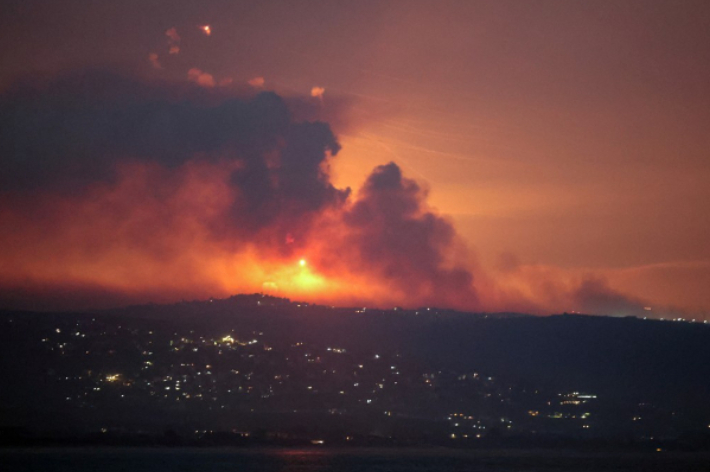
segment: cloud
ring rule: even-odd
[[[168,53],[171,55],[177,55],[180,51],[180,47],[179,47],[181,39],[175,27],[170,27],[165,33],[168,39],[168,47],[169,45]]]
[[[150,61],[153,68],[157,69],[161,69],[163,68],[159,60],[159,57],[157,53],[150,53],[148,56],[149,61]]]
[[[171,45],[179,43],[181,38],[177,32],[177,29],[174,27],[172,27],[167,30],[166,30],[165,34],[168,38]]]
[[[249,85],[255,88],[261,88],[265,85],[265,81],[263,77],[255,77],[251,79],[248,82]]]
[[[0,177],[0,195],[58,191],[76,193],[98,181],[111,182],[119,178],[118,169],[127,163],[141,163],[175,169],[190,162],[229,163],[228,181],[240,194],[230,211],[230,216],[240,219],[239,229],[267,226],[270,219],[284,216],[284,220],[297,219],[307,213],[341,201],[347,196],[348,190],[335,190],[322,166],[341,149],[327,124],[316,122],[294,122],[286,102],[275,94],[266,92],[250,97],[215,98],[197,94],[195,89],[128,78],[108,72],[89,71],[63,77],[38,87],[8,92],[0,97],[0,158],[4,171]]]
[[[344,128],[346,110],[323,105],[307,97],[287,97],[235,87],[214,87],[215,78],[198,69],[191,70],[191,84],[140,79],[107,71],[79,71],[41,81],[24,81],[0,94],[0,226],[13,229],[0,233],[0,300],[10,300],[15,306],[36,307],[45,294],[48,303],[61,298],[67,308],[114,302],[164,301],[267,290],[287,296],[333,304],[368,305],[443,306],[467,309],[565,310],[615,314],[636,313],[643,304],[620,293],[598,276],[576,277],[555,268],[525,265],[510,253],[501,259],[500,272],[493,278],[480,270],[450,222],[428,205],[428,190],[405,176],[395,162],[376,167],[356,194],[332,184],[329,165],[339,155],[340,145],[330,125],[318,119],[324,114]]]
[[[216,84],[214,77],[210,74],[203,71],[197,68],[192,68],[188,71],[187,76],[189,81],[194,82],[204,87],[214,87]]]
[[[647,300],[652,300],[653,312],[655,314],[661,311],[663,306],[669,307],[681,301],[691,318],[703,318],[710,303],[710,292],[704,289],[710,285],[710,261],[704,260],[680,261],[664,262],[633,267],[611,269],[605,272],[611,286],[624,291],[634,293]],[[681,310],[675,309],[676,314]]]
[[[344,219],[348,231],[346,246],[356,253],[359,263],[373,268],[381,278],[392,281],[402,293],[406,293],[411,301],[416,300],[423,304],[445,303],[449,306],[461,306],[476,307],[478,303],[473,274],[469,269],[452,263],[449,253],[454,246],[456,234],[451,224],[426,206],[427,193],[415,181],[404,178],[399,167],[394,162],[378,167],[371,173],[352,208],[345,214]]]
[[[644,304],[634,300],[609,287],[608,283],[605,279],[597,277],[590,277],[582,281],[577,288],[573,291],[572,298],[579,311],[586,313],[599,314],[605,314],[621,316],[643,315],[644,309]]]
[[[421,293],[407,299],[422,302],[446,301],[460,305],[477,303],[471,272],[451,264],[448,257],[456,234],[451,225],[426,207],[426,192],[404,176],[395,164],[378,167],[354,200],[349,189],[337,189],[330,180],[329,162],[337,156],[341,147],[328,124],[318,121],[295,121],[294,116],[311,114],[308,101],[286,100],[269,91],[241,97],[179,84],[135,79],[104,71],[86,71],[52,79],[39,85],[19,87],[0,95],[0,158],[4,171],[0,177],[0,221],[14,232],[0,234],[0,286],[17,294],[19,280],[26,293],[64,284],[124,294],[127,299],[163,294],[169,298],[177,293],[212,295],[263,289],[265,283],[287,295],[301,294],[315,300],[364,301],[388,300],[404,303],[401,293]],[[303,256],[310,262],[306,267],[296,263]],[[204,72],[197,71],[191,74],[197,82]]]
[[[564,268],[547,265],[523,263],[514,253],[504,253],[499,259],[496,270],[492,275],[496,284],[485,292],[484,303],[489,306],[496,306],[500,309],[517,305],[517,310],[538,313],[556,313],[567,312],[619,316],[648,316],[644,307],[651,303],[646,299],[631,296],[618,289],[618,285],[610,282],[608,275],[614,273],[604,269]],[[654,309],[654,314],[671,311],[666,307]]]

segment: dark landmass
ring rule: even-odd
[[[536,317],[513,313],[478,314],[424,307],[416,310],[325,307],[260,295],[239,295],[228,299],[141,306],[87,313],[0,312],[0,444],[11,446],[49,445],[292,446],[337,446],[564,447],[710,450],[710,324],[577,315]]]

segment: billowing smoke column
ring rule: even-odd
[[[442,303],[472,307],[477,306],[477,298],[473,286],[473,277],[470,271],[461,267],[452,266],[447,254],[455,244],[455,232],[451,224],[425,208],[426,193],[414,181],[403,178],[399,167],[393,163],[375,168],[358,195],[358,199],[344,216],[347,233],[348,246],[353,247],[364,265],[373,269],[382,279],[390,281],[401,293],[426,304]]]
[[[0,307],[42,309],[98,307],[149,301],[164,302],[259,291],[330,304],[409,306],[434,305],[467,309],[535,311],[575,310],[613,314],[643,314],[645,305],[614,290],[593,274],[580,277],[555,268],[509,263],[496,280],[475,268],[450,223],[427,206],[427,192],[392,163],[376,168],[356,195],[332,185],[328,165],[341,148],[329,125],[320,119],[333,105],[337,109],[326,119],[347,127],[335,97],[283,97],[259,90],[264,82],[244,84],[244,89],[141,80],[106,71],[82,71],[47,80],[29,79],[0,94]]]
[[[48,294],[76,294],[99,306],[104,300],[139,301],[220,295],[269,287],[287,295],[304,295],[316,300],[367,303],[390,302],[410,305],[427,302],[473,308],[477,303],[471,272],[452,263],[455,234],[451,225],[426,207],[426,193],[414,182],[404,178],[395,163],[376,168],[354,201],[348,189],[336,189],[330,182],[328,164],[341,148],[327,123],[298,120],[293,117],[313,115],[303,99],[284,99],[270,92],[236,94],[184,84],[148,82],[103,71],[80,72],[47,81],[31,80],[6,91],[0,99],[0,220],[5,229],[0,236],[0,292],[6,304],[26,305],[27,298],[37,299]],[[315,263],[294,270],[294,259],[306,255]],[[67,306],[82,305],[68,295]]]

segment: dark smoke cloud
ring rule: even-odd
[[[477,305],[477,298],[473,285],[473,276],[471,272],[447,260],[447,254],[455,244],[456,232],[449,222],[426,208],[427,193],[414,181],[404,178],[399,167],[394,162],[374,169],[359,194],[357,201],[344,218],[349,229],[351,246],[357,249],[362,264],[376,269],[385,279],[396,281],[400,289],[409,293],[412,298],[428,303],[445,301],[470,307]]]
[[[0,99],[0,142],[4,172],[0,178],[1,189],[30,189],[67,184],[79,185],[109,176],[117,161],[129,158],[155,162],[169,166],[180,165],[200,152],[214,157],[217,150],[227,148],[243,159],[259,160],[261,154],[275,148],[277,137],[285,134],[289,125],[289,114],[284,102],[273,94],[264,94],[248,100],[235,99],[211,106],[196,96],[178,96],[161,84],[152,84],[106,72],[89,71],[64,77],[40,87],[26,87],[6,92]]]
[[[231,180],[241,193],[232,213],[242,230],[264,227],[281,214],[293,219],[345,200],[349,190],[337,190],[331,185],[323,168],[329,155],[336,155],[340,147],[328,125],[318,122],[296,122],[286,101],[274,93],[266,92],[248,96],[222,96],[179,84],[148,82],[105,71],[82,71],[44,83],[33,83],[14,88],[0,96],[0,192],[54,191],[79,192],[93,182],[111,180],[115,175],[117,165],[127,161],[157,164],[169,168],[175,168],[197,158],[211,161],[230,160],[240,163]]]
[[[359,280],[362,287],[389,286],[401,295],[398,301],[472,306],[477,301],[472,274],[451,261],[456,236],[452,225],[426,208],[426,192],[403,175],[394,163],[376,168],[354,202],[349,197],[350,189],[336,189],[330,182],[328,162],[341,148],[330,126],[315,118],[328,107],[309,97],[282,98],[274,93],[221,88],[207,89],[195,85],[148,81],[105,71],[85,71],[47,80],[26,81],[0,95],[0,214],[22,226],[33,241],[42,241],[41,228],[54,227],[68,242],[57,239],[52,246],[81,255],[76,267],[95,267],[83,256],[85,243],[109,260],[123,260],[123,250],[147,270],[155,270],[154,264],[186,260],[179,247],[193,247],[195,260],[212,257],[214,244],[227,254],[257,248],[256,257],[267,261],[292,258],[292,252],[326,247],[314,257],[333,261],[338,271],[329,275],[343,280]],[[223,202],[226,194],[230,199],[216,214],[200,215],[199,204],[184,204],[186,182],[198,182],[206,166],[227,173],[218,190],[219,200],[210,197],[210,187],[200,184],[198,199]],[[18,250],[31,254],[33,249],[14,237]],[[93,278],[81,277],[76,286],[92,287]],[[33,259],[28,273],[46,267]],[[26,211],[7,210],[27,200]],[[335,124],[342,127],[346,121],[336,114]],[[123,267],[105,266],[110,274]],[[4,274],[7,283],[12,285],[11,273]],[[31,276],[23,286],[33,286]],[[50,267],[51,278],[59,269]],[[101,200],[85,206],[93,198]],[[53,195],[61,197],[55,205]]]
[[[336,107],[326,119],[338,129],[347,129],[348,119],[334,96],[322,103],[312,97],[283,97],[248,86],[204,88],[194,84],[150,81],[106,71],[80,71],[47,80],[26,80],[0,94],[0,225],[13,231],[0,233],[0,301],[10,298],[17,307],[35,291],[45,292],[47,301],[72,306],[62,293],[96,293],[90,302],[97,306],[100,299],[115,300],[138,298],[177,299],[195,287],[189,296],[236,285],[227,283],[234,277],[251,287],[276,286],[280,269],[307,253],[317,274],[305,284],[316,284],[322,274],[341,300],[356,301],[378,293],[370,302],[450,306],[461,308],[535,306],[527,300],[542,299],[543,305],[618,315],[643,313],[643,305],[611,289],[603,280],[588,278],[576,285],[556,283],[558,277],[526,269],[514,256],[507,255],[501,267],[506,276],[534,289],[525,295],[499,290],[483,273],[473,270],[451,223],[427,206],[427,190],[405,177],[395,163],[376,167],[354,199],[348,189],[335,189],[330,180],[328,164],[341,148],[330,125],[322,120],[329,106]],[[239,255],[257,276],[229,265],[232,256]],[[173,277],[194,277],[181,284],[174,284]],[[137,282],[135,272],[151,275]]]
[[[575,304],[583,312],[593,314],[604,314],[618,316],[643,316],[644,312],[644,304],[625,295],[611,288],[605,280],[600,278],[587,278],[581,282],[579,286],[572,294],[572,298]]]

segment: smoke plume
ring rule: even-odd
[[[467,309],[540,309],[570,305],[611,310],[619,306],[637,311],[638,305],[593,279],[566,285],[512,261],[505,266],[509,284],[501,287],[478,269],[449,221],[427,205],[427,190],[404,176],[395,162],[375,168],[357,193],[333,186],[329,167],[341,147],[329,124],[317,118],[339,102],[313,104],[311,97],[285,97],[260,90],[264,79],[254,79],[240,91],[233,87],[214,87],[214,78],[195,68],[188,83],[150,81],[106,71],[80,71],[45,80],[26,80],[0,94],[0,224],[0,303],[17,307],[70,308],[229,295],[238,292],[270,291],[280,295],[333,304],[429,306],[435,305]],[[327,119],[342,126],[346,121],[336,109]],[[177,33],[168,30],[170,40],[177,41]]]
[[[454,238],[453,227],[424,207],[425,193],[413,182],[403,178],[395,163],[375,169],[355,200],[348,189],[336,189],[330,181],[329,164],[341,148],[328,123],[294,119],[302,100],[287,101],[270,91],[241,96],[210,94],[182,84],[148,82],[111,73],[90,71],[14,87],[0,97],[0,144],[3,172],[0,178],[0,217],[10,232],[4,232],[0,282],[9,292],[31,287],[79,286],[130,294],[174,294],[182,290],[197,295],[208,290],[224,293],[270,286],[287,295],[294,293],[330,300],[349,299],[345,287],[351,286],[367,302],[367,291],[386,286],[400,295],[415,289],[426,300],[444,300],[459,294],[462,300],[475,301],[471,274],[463,269],[448,268],[445,253]],[[313,264],[292,274],[292,259],[311,252]]]

